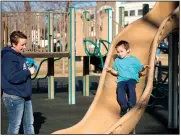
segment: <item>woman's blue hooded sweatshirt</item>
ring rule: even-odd
[[[31,96],[32,92],[31,75],[26,63],[26,58],[22,55],[19,53],[18,53],[10,47],[6,47],[2,49],[1,54],[1,87],[5,93],[22,97],[27,97]]]

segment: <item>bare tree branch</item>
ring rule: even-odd
[[[29,1],[25,1],[24,3],[25,11],[27,12],[31,12],[31,7]]]
[[[66,12],[68,12],[68,8],[72,5],[72,2],[70,0],[68,3],[67,1]]]

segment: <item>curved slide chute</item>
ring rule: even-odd
[[[116,53],[115,49],[115,45],[121,40],[125,40],[130,43],[131,51],[131,55],[135,56],[140,59],[143,64],[148,64],[152,67],[148,71],[146,76],[140,78],[140,82],[136,85],[137,102],[135,106],[125,115],[122,117],[120,117],[120,108],[117,102],[116,97],[116,88],[117,86],[116,81],[116,77],[110,74],[105,71],[102,72],[100,79],[99,84],[96,95],[89,109],[83,119],[75,125],[69,128],[64,129],[53,132],[52,134],[127,134],[131,132],[136,126],[140,119],[143,114],[149,100],[152,90],[153,84],[154,64],[156,52],[156,49],[160,42],[170,33],[175,29],[179,28],[179,11],[178,2],[157,2],[152,10],[146,15],[142,18],[134,22],[122,30],[113,40],[104,65],[112,67],[113,66],[114,58],[113,58]]]

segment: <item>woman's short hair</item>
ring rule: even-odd
[[[12,46],[13,42],[16,46],[18,43],[19,38],[26,39],[27,39],[27,37],[23,32],[17,31],[13,31],[10,36],[10,42]]]

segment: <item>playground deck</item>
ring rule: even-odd
[[[74,105],[68,105],[68,96],[66,84],[67,78],[55,79],[57,89],[55,90],[60,91],[55,94],[55,99],[51,100],[48,99],[46,79],[39,81],[39,91],[36,90],[38,85],[36,80],[33,81],[33,93],[32,97],[34,114],[34,119],[35,119],[34,123],[35,133],[38,134],[50,134],[55,131],[60,129],[67,128],[75,124],[80,121],[88,109],[95,96],[97,84],[99,77],[90,77],[91,86],[90,91],[91,89],[90,96],[86,97],[82,96],[82,90],[81,86],[82,77],[77,77],[76,80],[77,80],[76,104]],[[148,109],[144,114],[136,128],[136,134],[179,134],[179,130],[171,130],[167,129],[167,110],[160,105],[156,105],[154,109]],[[1,103],[1,134],[5,134],[8,126],[8,119],[6,109],[3,103]]]

